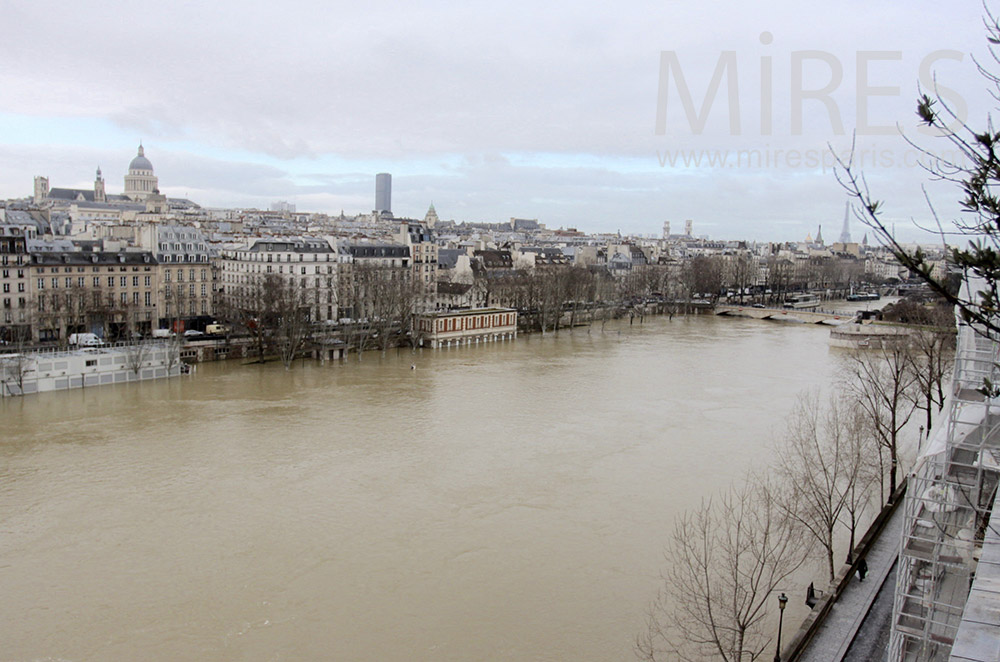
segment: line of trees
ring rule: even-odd
[[[27,302],[27,321],[34,327],[41,338],[52,337],[58,344],[65,345],[72,333],[88,332],[99,327],[104,337],[110,341],[128,340],[149,334],[157,320],[153,319],[155,309],[136,302],[131,297],[123,301],[118,291],[73,286],[66,288],[40,291]]]
[[[259,362],[264,362],[268,356],[277,355],[288,370],[296,357],[305,349],[312,332],[312,323],[306,288],[297,280],[273,274],[265,274],[258,280],[242,288],[237,295],[224,298],[218,306],[217,317],[250,338],[253,352]]]
[[[634,266],[626,269],[561,264],[537,266],[532,269],[481,269],[476,271],[473,283],[477,304],[487,306],[498,305],[518,308],[522,330],[558,331],[561,326],[575,324],[582,310],[596,310],[589,319],[615,317],[628,314],[637,303],[652,299],[663,305],[663,312],[675,313],[696,300],[714,300],[722,293],[728,291],[742,300],[748,293],[769,290],[771,302],[780,302],[788,292],[811,286],[847,289],[851,284],[867,281],[861,261],[844,258],[815,258],[801,265],[773,255],[762,262],[746,249],[731,255],[699,255],[686,260]]]
[[[636,656],[647,661],[719,659],[733,661],[759,659],[771,641],[766,605],[773,604],[774,595],[808,559],[820,560],[829,583],[835,581],[839,532],[849,535],[847,559],[851,563],[858,527],[869,509],[886,501],[886,479],[893,490],[902,459],[901,430],[916,409],[939,412],[943,404],[942,390],[951,364],[949,337],[936,331],[922,331],[877,350],[857,350],[844,359],[842,388],[824,402],[816,391],[800,395],[786,423],[785,432],[774,446],[774,467],[762,475],[749,474],[744,481],[678,519],[664,553],[667,563],[660,592],[649,609],[646,627],[636,640]],[[933,386],[927,389],[918,376],[933,374]]]

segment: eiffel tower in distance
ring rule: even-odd
[[[846,244],[851,243],[851,237],[849,224],[850,206],[850,201],[845,204],[845,212],[842,230],[839,238],[839,242],[846,245]]]

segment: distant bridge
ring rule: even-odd
[[[816,324],[838,325],[853,320],[855,316],[849,313],[826,311],[815,309],[762,308],[758,307],[734,305],[716,305],[714,314],[735,317],[745,317],[759,319]]]

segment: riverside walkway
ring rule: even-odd
[[[842,662],[885,581],[896,561],[901,537],[904,509],[898,506],[889,518],[880,534],[871,544],[865,557],[868,568],[866,579],[862,582],[855,576],[844,588],[804,648],[795,657],[782,655],[782,660],[788,659],[800,662]],[[895,587],[888,587],[891,592]]]

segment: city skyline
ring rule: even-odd
[[[373,177],[378,172],[393,173],[396,215],[421,218],[432,201],[443,219],[496,222],[515,216],[588,231],[656,235],[664,221],[694,220],[697,233],[726,238],[800,240],[823,224],[832,238],[841,225],[845,196],[823,163],[828,145],[844,151],[857,124],[860,61],[868,68],[866,124],[885,128],[899,121],[907,136],[914,135],[914,103],[921,74],[935,76],[967,105],[973,126],[985,116],[984,90],[969,53],[984,57],[981,6],[941,7],[926,2],[900,9],[885,3],[821,9],[816,21],[804,26],[790,4],[756,8],[662,3],[624,14],[597,7],[547,14],[525,6],[487,12],[426,4],[418,10],[295,5],[291,10],[246,16],[222,8],[197,10],[196,21],[155,6],[139,11],[124,4],[97,14],[84,5],[53,12],[43,4],[9,9],[20,25],[45,22],[47,30],[30,38],[19,32],[1,47],[9,66],[2,77],[8,91],[0,111],[5,138],[0,144],[0,195],[29,197],[34,175],[48,175],[53,186],[87,188],[100,165],[114,194],[140,139],[148,150],[164,193],[210,206],[267,208],[278,199],[296,204],[298,211],[365,213],[373,208]],[[856,142],[868,160],[882,161],[865,171],[904,239],[911,220],[929,217],[920,188],[926,176],[904,157],[905,142],[861,128]],[[801,133],[794,132],[793,90],[818,90],[831,81],[831,68],[840,68],[841,82],[830,94],[842,127],[820,100],[804,98]],[[928,191],[945,218],[955,215],[955,190],[931,186]],[[683,74],[695,112],[705,103],[703,126],[685,116],[677,73]],[[740,103],[728,101],[726,61],[732,63]],[[760,73],[766,63],[772,75],[770,102],[762,98]],[[681,165],[685,158],[727,158],[724,166]],[[820,52],[807,58],[799,81],[794,74],[795,53]],[[677,67],[665,69],[663,53],[673,54]],[[707,90],[716,73],[720,86],[714,96]]]

